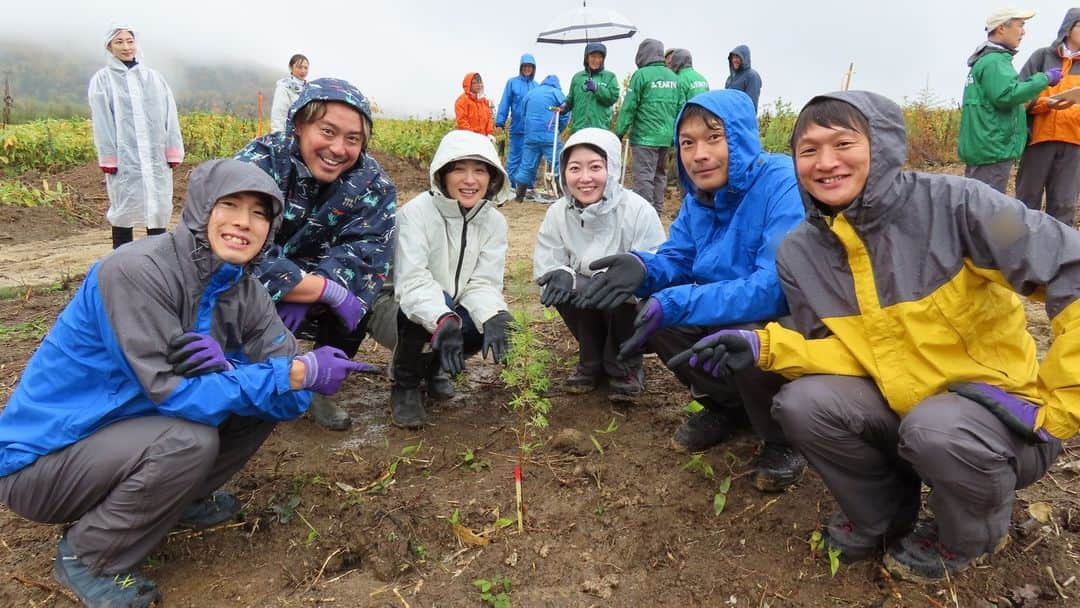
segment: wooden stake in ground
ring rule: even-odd
[[[844,91],[850,90],[849,89],[854,71],[854,64],[855,63],[851,62],[848,69],[845,73],[841,85],[841,90]]]
[[[518,531],[523,533],[523,511],[522,488],[522,466],[519,464],[514,467],[514,473],[516,490],[517,522]]]

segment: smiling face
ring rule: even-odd
[[[592,52],[587,57],[587,63],[590,70],[595,71],[599,70],[602,66],[604,61],[604,55],[599,52]]]
[[[569,193],[578,204],[586,206],[599,202],[603,197],[608,174],[607,161],[602,155],[585,145],[577,145],[571,149],[565,163],[564,177]]]
[[[794,144],[796,171],[800,185],[817,201],[836,210],[844,209],[859,197],[866,184],[870,168],[870,143],[867,136],[856,130],[839,126],[827,127],[812,123]]]
[[[729,57],[732,69],[737,70],[741,69],[742,65],[742,58],[738,55],[732,53]]]
[[[302,160],[319,183],[331,183],[343,173],[355,165],[364,147],[363,119],[358,111],[345,103],[332,101],[326,103],[326,110],[322,117],[296,126],[295,133],[299,141],[299,147]]]
[[[257,195],[247,192],[242,192],[227,195],[217,200],[211,211],[207,226],[207,235],[211,250],[216,256],[228,263],[242,265],[252,260],[263,249],[270,227],[270,220],[264,200]]]
[[[118,59],[122,61],[134,61],[137,50],[137,46],[134,36],[130,31],[122,30],[115,35],[108,45],[108,50]]]
[[[483,199],[487,191],[490,181],[490,177],[487,164],[473,159],[466,159],[455,162],[451,168],[445,173],[445,190],[448,197],[455,200],[465,209],[471,209]]]
[[[729,148],[723,124],[716,118],[711,125],[699,116],[690,116],[683,119],[678,126],[679,159],[686,173],[699,191],[712,194],[727,184],[729,165]]]

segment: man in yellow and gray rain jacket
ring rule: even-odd
[[[691,364],[733,373],[752,365],[793,378],[775,397],[772,412],[787,436],[818,472],[841,508],[825,527],[825,539],[847,562],[871,557],[892,538],[903,537],[888,548],[884,561],[894,576],[923,581],[941,579],[1004,545],[1016,489],[1038,481],[1061,451],[1060,440],[1074,436],[1080,426],[1080,239],[1078,232],[973,179],[903,171],[907,140],[900,107],[883,97],[860,91],[816,97],[802,112],[807,116],[816,104],[845,102],[866,120],[869,171],[855,200],[829,208],[809,195],[807,184],[817,186],[799,170],[800,187],[809,219],[787,235],[777,254],[777,269],[797,330],[772,323],[755,332],[713,334],[679,356],[694,354]],[[1055,340],[1040,365],[1018,294],[1045,301]],[[920,502],[920,480],[933,488],[928,501],[935,521],[914,526]],[[792,142],[807,132],[801,117]],[[801,144],[794,143],[798,167]]]

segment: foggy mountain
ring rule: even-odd
[[[83,49],[61,51],[4,37],[0,42],[0,98],[4,95],[5,79],[14,104],[10,117],[14,123],[46,117],[64,118],[89,115],[87,88],[92,74],[105,65],[105,54]],[[253,118],[257,111],[257,94],[261,90],[265,97],[264,115],[268,116],[275,81],[285,75],[261,66],[225,63],[212,64],[157,57],[146,64],[162,73],[173,92],[180,112],[199,111],[225,112]]]

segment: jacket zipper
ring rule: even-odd
[[[455,273],[454,284],[454,292],[452,299],[455,303],[459,290],[459,283],[460,275],[463,263],[464,255],[467,242],[467,228],[469,221],[467,214],[463,212],[463,224],[461,234],[461,243],[459,252],[459,256]]]

